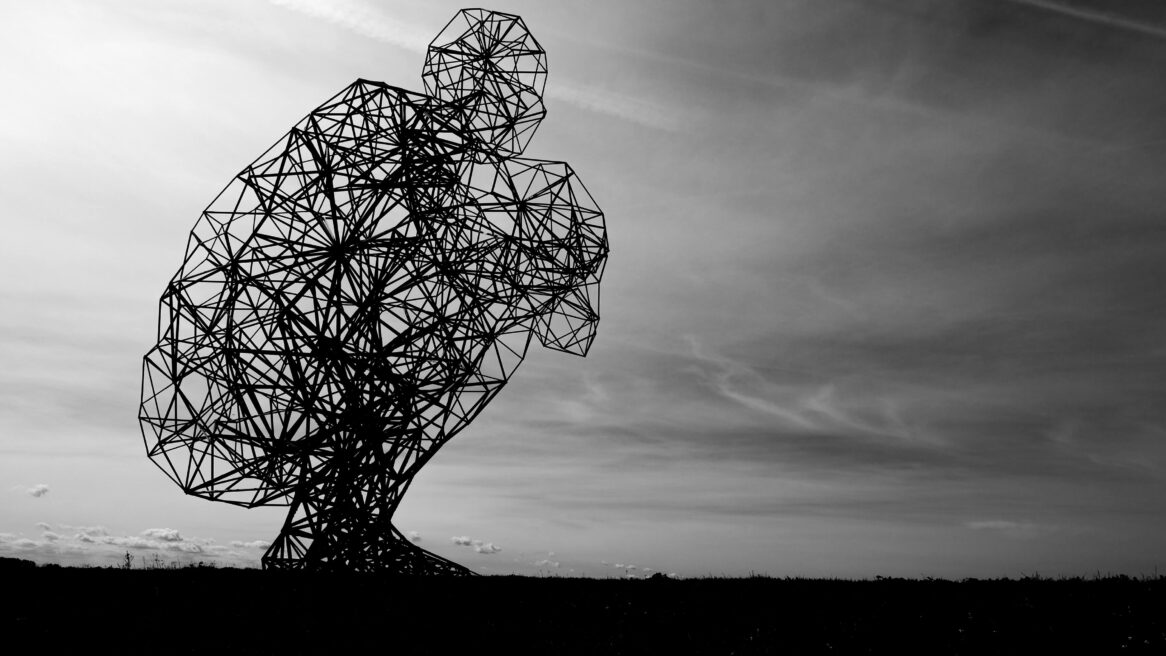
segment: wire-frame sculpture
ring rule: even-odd
[[[533,333],[549,348],[585,356],[596,334],[599,283],[608,252],[603,215],[568,164],[519,157],[545,113],[541,98],[546,76],[545,53],[518,16],[483,10],[462,10],[429,46],[423,73],[426,95],[360,79],[310,113],[228,185],[203,213],[189,237],[184,262],[161,297],[157,344],[145,355],[140,420],[149,457],[189,494],[245,506],[289,505],[287,520],[262,561],[265,568],[463,574],[470,570],[415,546],[393,525],[392,516],[415,474],[495,397],[523,359]]]

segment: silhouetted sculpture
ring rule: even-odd
[[[283,530],[262,559],[265,568],[461,574],[469,570],[415,546],[392,523],[392,516],[415,474],[499,392],[525,355],[532,332],[548,347],[585,356],[596,333],[598,286],[608,250],[602,213],[567,163],[519,158],[544,114],[545,54],[518,16],[482,10],[461,10],[430,45],[422,74],[427,95],[360,79],[312,112],[229,184],[203,213],[189,237],[184,262],[162,295],[157,345],[145,356],[140,420],[149,455],[187,494],[248,506],[291,505]]]

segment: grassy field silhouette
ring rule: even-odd
[[[9,564],[2,569],[5,593],[0,602],[0,634],[8,640],[64,651],[116,644],[118,653],[350,653],[355,652],[452,653],[479,652],[559,654],[792,654],[928,652],[937,654],[1158,653],[1166,652],[1166,577],[1027,578],[964,581],[891,579],[861,580],[776,579],[763,577],[631,580],[501,576],[453,578],[318,574],[205,567],[74,568]]]

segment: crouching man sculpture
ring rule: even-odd
[[[533,333],[547,347],[585,356],[596,334],[599,281],[608,251],[603,215],[568,164],[519,157],[542,118],[546,55],[517,15],[463,9],[429,46],[423,73],[426,95],[360,79],[314,110],[232,181],[202,214],[189,237],[184,262],[162,294],[157,343],[145,356],[140,420],[149,457],[190,495],[247,506],[290,505],[282,531],[263,558],[264,568],[462,574],[469,570],[415,546],[392,523],[393,514],[416,472],[495,397],[522,361]]]

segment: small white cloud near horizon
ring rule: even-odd
[[[27,494],[33,497],[38,498],[42,497],[49,493],[50,489],[48,485],[44,484],[36,484],[26,490]]]
[[[267,549],[272,544],[268,541],[262,540],[254,540],[252,541],[232,541],[230,545],[237,548],[260,549]]]
[[[407,532],[407,536],[410,541],[414,543],[418,543],[422,541],[422,539],[418,531],[413,531]]]
[[[52,526],[45,522],[37,522],[35,526],[43,531],[52,531]]]
[[[73,539],[82,539],[82,541],[91,542],[93,538],[96,538],[109,535],[108,530],[103,526],[77,526],[66,524],[60,524],[59,529],[67,531],[72,531],[78,535]],[[83,536],[90,539],[83,539],[79,536]]]
[[[166,528],[150,528],[141,532],[141,536],[165,542],[180,542],[184,541],[178,530]]]
[[[475,552],[489,555],[501,552],[502,548],[491,542],[471,538],[467,536],[453,536],[450,541],[455,545],[473,548]]]

